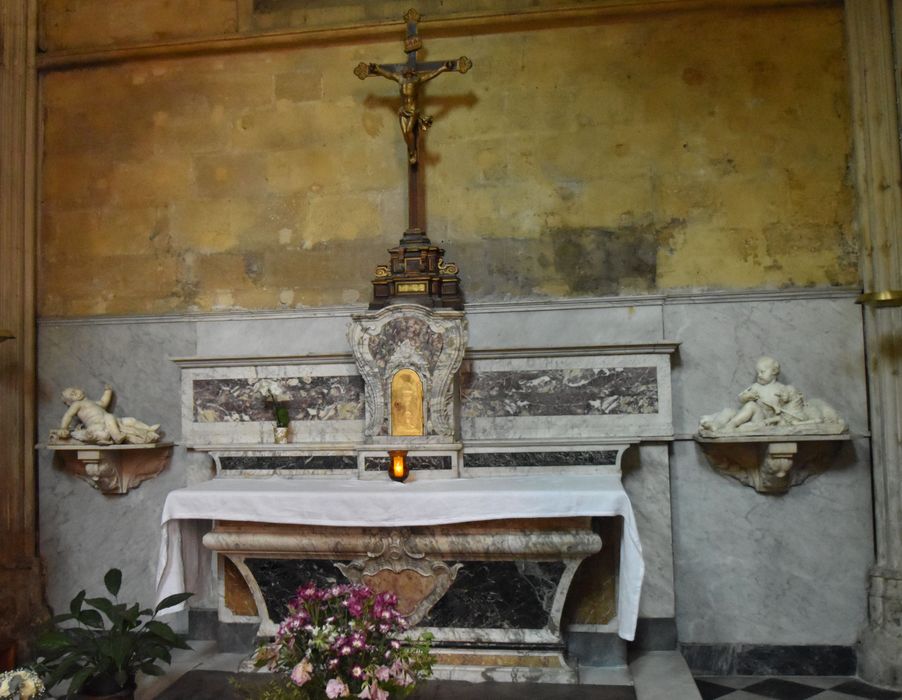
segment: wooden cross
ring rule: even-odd
[[[354,72],[361,81],[371,76],[380,76],[397,82],[400,86],[402,103],[398,113],[401,130],[407,147],[409,198],[409,222],[408,231],[424,232],[425,228],[421,174],[418,167],[421,134],[431,126],[433,119],[420,112],[418,101],[419,86],[445,72],[466,73],[473,65],[466,55],[454,60],[421,62],[417,61],[417,53],[422,47],[422,41],[418,34],[419,13],[411,8],[404,16],[407,28],[404,50],[407,54],[407,62],[398,64],[359,63]]]

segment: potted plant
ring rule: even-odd
[[[84,590],[80,591],[70,603],[69,612],[55,617],[51,621],[52,627],[40,635],[35,643],[39,656],[38,668],[45,676],[46,687],[52,688],[63,680],[70,679],[67,697],[133,698],[137,672],[161,676],[164,672],[158,662],[171,663],[171,649],[190,649],[183,637],[172,630],[170,626],[156,619],[157,613],[186,601],[192,594],[182,593],[167,597],[153,609],[141,609],[137,603],[130,605],[117,600],[122,580],[121,570],[113,568],[103,577],[106,588],[111,597],[87,598]]]
[[[278,444],[285,444],[289,442],[290,415],[287,405],[290,398],[284,386],[278,381],[271,379],[260,379],[254,386],[256,392],[272,407],[274,422],[274,442]]]

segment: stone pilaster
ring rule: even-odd
[[[36,553],[35,483],[34,464],[34,407],[35,365],[34,298],[36,76],[35,70],[36,0],[4,0],[0,5],[0,327],[9,330],[14,337],[0,342],[0,543],[0,635],[21,643],[41,610],[42,586],[41,568]]]
[[[853,131],[863,287],[868,291],[902,289],[902,180],[895,71],[899,57],[893,46],[892,23],[902,10],[899,0],[846,0],[846,14],[853,121]],[[902,309],[866,307],[864,312],[868,363],[872,444],[876,561],[870,576],[868,625],[862,635],[859,659],[860,674],[873,683],[902,687],[902,441]]]

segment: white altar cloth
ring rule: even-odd
[[[393,527],[426,526],[491,520],[593,516],[622,516],[624,524],[621,542],[617,614],[619,636],[627,640],[634,639],[644,567],[641,546],[631,504],[618,475],[559,475],[410,481],[401,484],[389,481],[267,478],[263,479],[220,478],[171,492],[166,498],[162,516],[162,535],[157,573],[157,600],[185,590],[199,590],[209,563],[200,539],[209,525],[197,521],[223,520],[308,525],[360,527]]]

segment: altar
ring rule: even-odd
[[[210,549],[238,559],[245,571],[250,552],[277,558],[305,556],[310,559],[346,558],[357,552],[361,545],[342,541],[360,538],[368,545],[382,533],[405,530],[398,540],[410,539],[416,551],[407,555],[422,558],[429,547],[449,559],[488,560],[573,560],[576,564],[603,545],[582,520],[594,516],[616,516],[624,519],[624,536],[620,543],[618,634],[627,641],[634,638],[644,566],[634,515],[628,498],[616,475],[593,476],[496,478],[416,481],[409,483],[285,479],[277,477],[252,481],[220,479],[170,493],[163,512],[163,535],[158,566],[158,598],[198,587],[206,571],[201,541]],[[203,534],[205,526],[195,521],[221,521],[225,513],[229,523],[320,526],[309,531],[216,527]],[[535,635],[547,642],[561,641],[558,634],[563,595],[553,595],[549,618],[534,625],[536,630],[547,628],[547,635]],[[275,629],[266,596],[251,575],[263,635]],[[495,525],[490,535],[485,527],[475,535],[451,528],[427,530],[428,535],[415,535],[421,528],[461,524]],[[574,570],[562,572],[553,589],[563,588],[564,595]],[[506,539],[497,534],[504,529],[512,535]],[[441,640],[443,631],[434,628],[433,633]]]
[[[522,350],[463,350],[467,328],[462,314],[401,304],[349,321],[350,344],[361,334],[355,323],[367,324],[366,349],[390,367],[403,352],[405,367],[424,377],[424,436],[393,435],[391,376],[359,368],[360,354],[296,357],[176,357],[182,373],[183,437],[191,448],[213,456],[215,479],[171,492],[164,505],[157,589],[158,598],[183,590],[205,590],[211,577],[217,594],[219,624],[252,624],[260,638],[273,634],[295,589],[311,580],[321,587],[350,581],[397,593],[410,623],[435,635],[439,677],[477,679],[487,674],[496,680],[526,678],[575,683],[578,673],[566,659],[568,633],[562,617],[580,564],[605,550],[616,603],[607,632],[627,641],[635,638],[645,566],[634,511],[622,482],[624,455],[671,436],[670,358],[676,345],[661,341],[640,344]],[[276,444],[266,398],[258,387],[285,392],[280,401],[290,409],[290,442]],[[404,452],[409,474],[403,483],[390,480],[391,453]],[[430,407],[430,388],[439,383],[432,367],[449,374],[448,386]],[[440,435],[429,418],[447,402],[448,433]],[[459,365],[429,358],[434,349],[456,352]],[[622,526],[600,531],[596,524],[613,520]],[[408,333],[399,340],[393,330],[402,321]],[[380,405],[383,419],[372,420],[373,405]],[[380,391],[367,396],[370,379]]]
[[[397,593],[400,609],[411,623],[435,636],[438,677],[468,678],[467,670],[509,681],[524,673],[551,682],[575,682],[577,672],[566,663],[561,616],[572,579],[583,558],[599,551],[604,544],[590,526],[590,516],[623,518],[617,603],[617,632],[626,641],[635,636],[644,566],[633,510],[617,475],[417,480],[405,483],[271,477],[253,480],[219,479],[170,493],[164,508],[157,591],[159,599],[177,592],[203,589],[210,570],[206,547],[238,571],[251,597],[236,615],[235,585],[222,580],[220,613],[230,621],[259,621],[258,638],[273,636],[294,588],[311,580],[321,587],[348,580]]]

